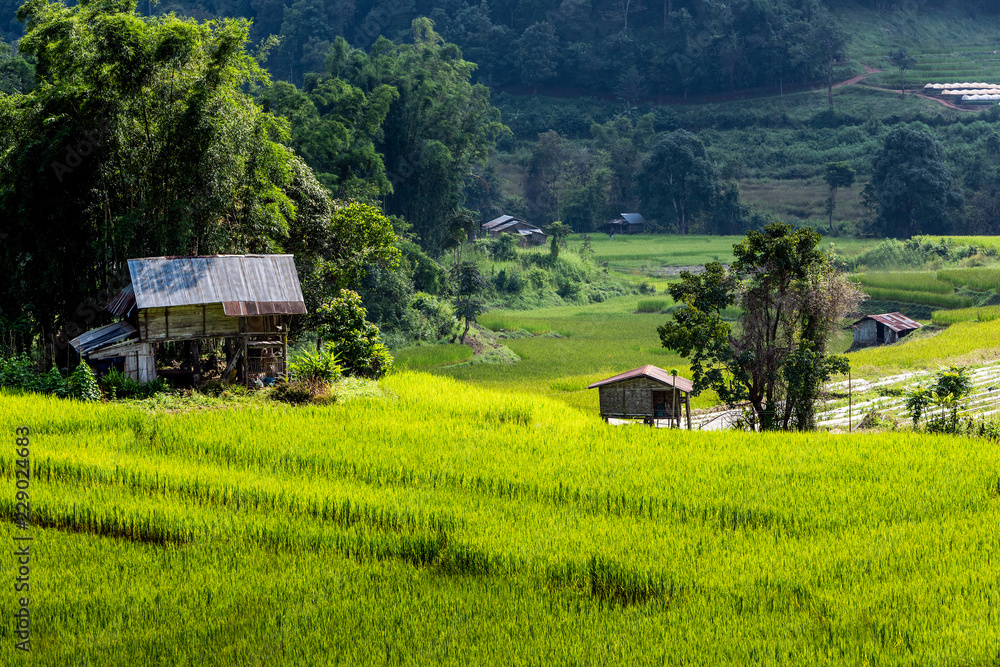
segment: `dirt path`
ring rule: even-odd
[[[976,108],[971,108],[955,104],[941,97],[936,97],[914,92],[911,95],[936,102],[946,107],[961,111],[968,111],[973,112],[983,110]],[[868,75],[882,71],[863,64],[866,73],[833,85],[834,89],[844,86],[857,84],[864,80]],[[872,89],[892,93],[899,92],[894,89],[874,86],[868,86]],[[988,108],[987,105],[982,108]]]
[[[866,70],[865,74],[860,75],[844,81],[834,84],[832,88],[837,88],[849,85],[853,85],[858,83],[865,79],[868,75],[881,72],[882,70],[875,69],[863,64],[864,69]]]
[[[942,105],[956,110],[970,112],[978,112],[989,108],[989,104],[976,108],[958,105],[941,97],[936,97],[914,92],[910,92],[911,95],[938,103]],[[869,86],[870,89],[877,90],[894,94],[899,91],[889,88]]]

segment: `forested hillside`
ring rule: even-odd
[[[325,71],[325,59],[337,36],[345,38],[352,47],[368,50],[380,35],[398,42],[406,39],[413,19],[426,16],[435,22],[435,31],[461,48],[465,59],[478,64],[476,76],[479,82],[524,91],[568,90],[591,95],[616,95],[634,102],[645,97],[680,96],[776,86],[826,78],[831,60],[842,61],[849,52],[851,30],[844,30],[844,19],[859,11],[910,13],[946,8],[967,18],[1000,12],[998,3],[976,0],[964,2],[863,0],[855,2],[808,0],[542,0],[530,3],[523,0],[316,0],[168,0],[162,3],[140,2],[141,13],[170,13],[198,18],[241,17],[253,19],[252,40],[258,42],[270,35],[281,35],[281,43],[272,52],[266,64],[275,79],[302,85],[306,73]],[[0,33],[8,42],[19,37],[23,29],[14,16],[21,0],[0,1]]]

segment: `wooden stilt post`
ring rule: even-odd
[[[282,334],[282,352],[281,371],[280,373],[282,377],[286,377],[288,368],[287,364],[288,362],[287,357],[288,353],[287,334]]]
[[[691,408],[690,403],[690,395],[686,393],[685,398],[686,409],[687,421],[688,430],[692,430]]]

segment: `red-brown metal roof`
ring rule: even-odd
[[[689,393],[693,390],[693,385],[692,381],[677,375],[675,384],[674,377],[668,372],[660,368],[650,365],[646,365],[614,376],[594,383],[588,386],[588,389],[640,377],[645,377]]]
[[[860,319],[854,323],[855,326],[868,319],[875,320],[884,324],[897,333],[917,329],[922,327],[922,325],[898,312],[873,315],[868,315]]]

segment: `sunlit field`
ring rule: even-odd
[[[635,312],[645,297],[623,297],[585,306],[566,306],[524,311],[493,311],[480,317],[481,324],[492,329],[522,329],[539,334],[530,337],[503,339],[503,343],[522,358],[517,364],[453,366],[434,371],[482,386],[506,390],[548,395],[574,406],[597,411],[598,391],[585,389],[593,382],[649,363],[665,369],[678,368],[681,375],[689,376],[688,361],[662,347],[657,330],[670,316],[661,313]],[[707,407],[715,403],[714,395],[707,393],[692,400],[693,407]],[[668,294],[656,299],[672,304]]]
[[[914,434],[869,435],[705,433],[607,426],[597,417],[545,397],[485,389],[443,378],[402,372],[382,382],[388,398],[359,399],[326,407],[260,407],[153,415],[126,406],[95,406],[35,396],[1,396],[0,431],[32,425],[34,537],[32,664],[511,664],[991,664],[1000,638],[994,615],[1000,541],[1000,450],[976,440]],[[3,538],[12,543],[13,499],[0,499]],[[0,453],[0,473],[13,489],[14,448]],[[2,664],[18,664],[8,623],[0,650]]]

